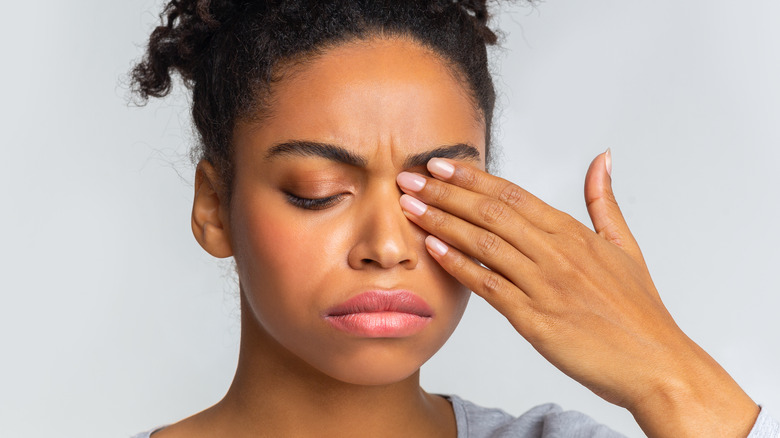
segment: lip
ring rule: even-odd
[[[433,313],[432,309],[422,298],[411,292],[403,290],[392,291],[367,291],[353,297],[327,310],[323,318],[335,328],[359,337],[380,338],[396,338],[410,336],[419,332],[432,321]]]

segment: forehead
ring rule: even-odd
[[[485,123],[466,86],[440,58],[414,41],[402,38],[382,38],[351,42],[331,48],[309,60],[294,66],[272,85],[269,116],[255,126],[248,124],[238,126],[236,131],[236,155],[260,154],[276,143],[294,140],[307,140],[337,144],[369,159],[387,157],[398,160],[411,153],[432,149],[441,144],[468,143],[478,148],[484,160],[485,140]]]

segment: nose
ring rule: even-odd
[[[354,269],[366,269],[372,267],[389,269],[399,265],[406,269],[413,269],[417,266],[419,246],[423,245],[423,237],[419,236],[420,232],[414,229],[415,225],[405,217],[399,203],[399,198],[402,193],[393,180],[382,188],[378,188],[372,193],[366,193],[365,198],[361,200],[360,210],[355,219],[355,233],[356,238],[348,256],[350,266]]]

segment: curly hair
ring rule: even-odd
[[[237,121],[249,118],[261,119],[273,82],[280,78],[279,67],[288,61],[309,59],[340,43],[382,35],[410,37],[439,56],[456,74],[467,87],[486,124],[486,144],[489,148],[495,92],[489,69],[486,46],[496,44],[497,36],[488,26],[490,15],[485,0],[169,0],[160,15],[161,23],[151,33],[146,54],[131,72],[132,90],[145,103],[151,97],[163,97],[172,90],[172,73],[177,72],[192,91],[192,115],[200,140],[196,153],[197,158],[207,160],[217,169],[229,195],[232,185],[232,135]]]

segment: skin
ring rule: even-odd
[[[274,85],[271,114],[261,125],[246,122],[236,127],[234,188],[229,206],[215,169],[204,160],[197,168],[192,230],[202,247],[216,257],[235,257],[241,288],[242,330],[239,364],[232,386],[223,400],[214,407],[157,433],[154,437],[183,436],[456,436],[452,406],[442,397],[427,394],[419,387],[419,369],[443,344],[458,324],[471,293],[437,264],[424,247],[425,232],[407,219],[397,201],[402,193],[395,180],[402,170],[425,172],[425,159],[408,168],[407,158],[459,143],[471,145],[477,156],[459,159],[484,169],[485,126],[462,85],[440,59],[410,40],[385,39],[345,44],[290,71],[286,78]],[[431,322],[418,334],[400,338],[363,339],[335,329],[322,320],[323,311],[369,289],[406,289],[422,297],[435,312]],[[336,145],[365,160],[363,167],[319,157],[294,154],[267,156],[278,143],[304,140]],[[305,210],[288,202],[287,192],[306,198],[320,198],[343,194],[333,205],[321,210]]]
[[[471,144],[484,157],[484,124],[461,83],[437,57],[410,40],[388,38],[343,44],[304,64],[274,86],[272,116],[260,126],[240,123],[235,132],[235,176],[232,202],[228,203],[216,172],[206,161],[197,166],[192,226],[197,241],[214,257],[235,257],[241,285],[242,329],[240,358],[234,382],[224,399],[209,409],[160,431],[153,436],[456,436],[453,412],[446,399],[425,393],[419,386],[419,367],[443,344],[459,320],[471,290],[486,299],[551,363],[605,399],[628,409],[649,437],[746,437],[759,409],[722,368],[679,329],[661,301],[639,249],[622,216],[611,189],[609,154],[600,154],[591,164],[585,180],[585,196],[595,232],[515,185],[485,172],[483,159],[432,159],[426,166],[406,167],[404,158],[455,143]],[[394,339],[356,339],[323,324],[321,311],[370,287],[410,289],[421,296],[436,310],[432,323],[416,335]],[[364,168],[318,157],[286,156],[265,159],[274,144],[292,140],[330,142],[366,159]],[[319,211],[304,210],[289,204],[285,190],[311,199],[344,193],[335,204]]]
[[[585,196],[595,232],[514,184],[467,165],[440,159],[432,160],[427,166],[435,178],[402,174],[397,178],[407,194],[400,199],[408,218],[433,235],[425,240],[431,254],[456,278],[499,310],[548,361],[607,401],[628,408],[648,437],[747,437],[760,409],[713,359],[680,330],[664,306],[651,279],[640,250],[621,213],[611,189],[611,158],[608,151],[594,159],[586,176]],[[452,166],[452,171],[441,172],[443,160]],[[423,183],[405,186],[411,178],[423,179]],[[475,258],[490,269],[477,265]]]

